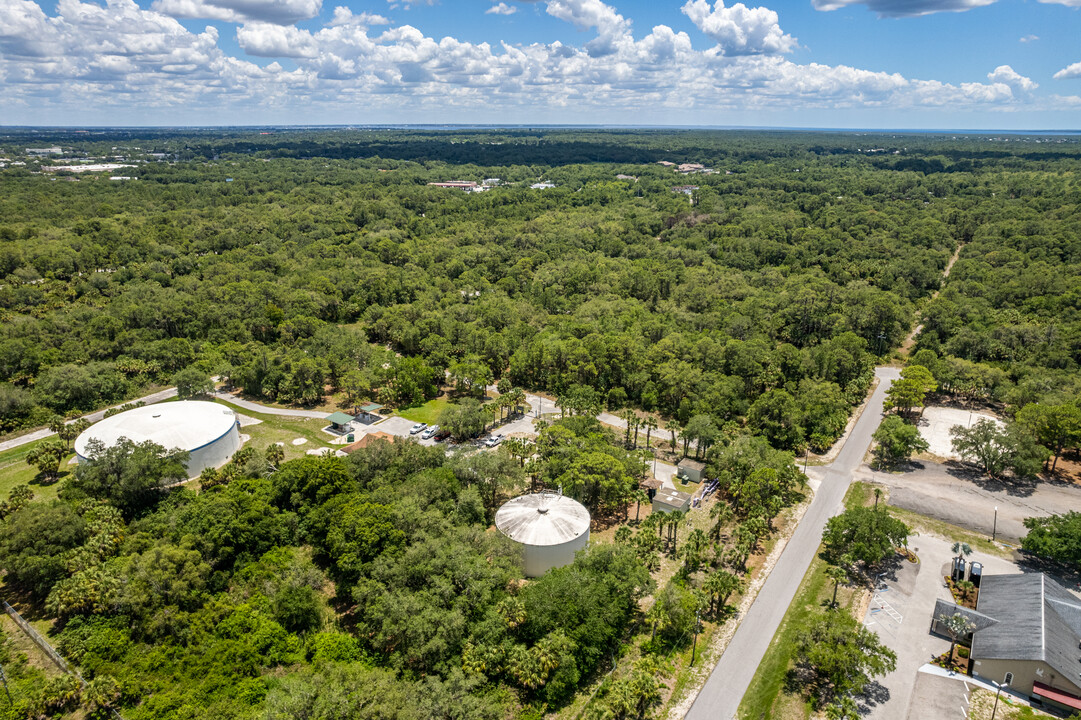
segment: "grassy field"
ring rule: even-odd
[[[44,441],[39,440],[16,448],[0,453],[0,499],[6,499],[12,488],[21,484],[28,484],[33,491],[36,499],[50,500],[57,496],[57,491],[71,471],[73,466],[68,464],[74,453],[66,455],[60,466],[60,480],[44,486],[39,481],[37,469],[27,463],[26,458],[32,449]]]
[[[802,581],[781,625],[775,635],[739,707],[738,717],[742,720],[760,720],[764,718],[804,719],[811,716],[810,704],[801,696],[785,692],[786,677],[791,664],[796,638],[832,599],[834,583],[825,574],[828,563],[816,556]],[[874,504],[873,489],[862,483],[853,483],[845,498],[846,508]],[[841,585],[837,597],[839,607],[850,612],[858,606],[863,596],[864,588]]]
[[[241,434],[250,436],[249,444],[259,451],[263,451],[269,445],[276,442],[283,443],[286,460],[291,460],[305,455],[308,450],[329,446],[333,438],[321,430],[326,424],[323,420],[266,415],[245,410],[219,399],[213,401],[244,415],[262,421],[258,424],[245,426],[240,429]],[[293,445],[293,441],[298,438],[303,438],[309,441],[301,445]]]
[[[977,688],[972,693],[970,697],[970,709],[969,716],[970,720],[989,720],[993,717],[997,720],[1039,720],[1056,717],[1050,714],[1033,708],[1005,693],[1001,694],[996,711],[994,707],[995,701],[995,693],[985,689]]]
[[[427,402],[422,405],[410,408],[403,408],[397,413],[402,417],[419,423],[436,424],[441,411],[452,403],[450,399],[445,395]]]

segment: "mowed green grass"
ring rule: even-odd
[[[44,441],[38,440],[0,453],[0,499],[6,500],[12,488],[21,484],[28,484],[34,492],[35,500],[53,500],[66,478],[73,470],[74,466],[68,464],[75,452],[68,453],[60,464],[60,480],[46,485],[40,483],[38,470],[25,461],[32,449]]]
[[[287,417],[257,413],[240,408],[225,401],[216,398],[212,401],[228,407],[237,413],[263,421],[258,424],[240,427],[241,434],[251,436],[247,444],[262,452],[270,445],[277,442],[283,443],[286,461],[305,456],[308,450],[331,446],[332,436],[321,430],[327,423],[319,419]],[[308,442],[298,446],[292,444],[296,438],[305,438]]]
[[[401,409],[398,413],[400,416],[417,423],[423,422],[429,424],[437,424],[440,413],[451,404],[450,398],[443,396],[434,399],[416,407]]]
[[[741,720],[761,720],[765,718],[792,720],[810,718],[812,710],[809,703],[802,696],[786,693],[784,689],[787,673],[791,667],[797,638],[832,599],[834,582],[824,574],[828,564],[816,555],[802,581],[781,625],[778,629],[739,707],[738,716]],[[872,490],[861,483],[854,483],[845,498],[845,507],[855,507],[873,502]],[[861,590],[841,585],[837,597],[840,610],[850,612],[852,607],[860,598]]]

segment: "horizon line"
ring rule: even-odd
[[[400,129],[455,130],[473,129],[480,130],[520,130],[537,129],[548,130],[571,129],[612,130],[766,131],[789,132],[941,134],[955,133],[985,135],[994,134],[1025,135],[1081,135],[1081,129],[1050,128],[1036,129],[915,128],[835,127],[748,125],[671,125],[649,124],[638,125],[577,123],[542,123],[518,124],[496,123],[392,123],[289,124],[240,124],[184,125],[151,124],[139,125],[50,125],[0,124],[0,131],[19,130],[214,130],[254,130],[261,129],[298,130]]]

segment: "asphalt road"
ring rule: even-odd
[[[730,642],[686,716],[687,720],[732,720],[791,602],[800,583],[816,553],[826,522],[841,509],[844,496],[871,443],[871,437],[881,421],[885,392],[899,375],[899,368],[881,367],[875,370],[880,381],[834,462],[815,471],[821,483],[809,507],[770,575],[733,636]]]
[[[56,434],[47,428],[43,428],[0,443],[0,452],[4,451],[55,435]],[[176,396],[177,392],[175,386],[128,402],[132,403],[141,402],[147,405],[153,404]],[[86,420],[95,423],[103,419],[106,409],[82,416]],[[70,419],[69,423],[74,421]]]

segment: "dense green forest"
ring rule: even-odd
[[[119,706],[126,718],[522,718],[563,707],[602,671],[636,623],[652,623],[657,644],[682,642],[696,601],[720,615],[751,553],[803,487],[791,453],[832,446],[871,384],[874,366],[896,350],[922,316],[913,359],[931,372],[937,391],[1014,411],[1074,402],[1081,351],[1081,183],[1081,144],[1069,137],[1011,138],[744,132],[543,130],[275,130],[258,131],[43,131],[0,134],[0,156],[26,163],[0,169],[0,427],[7,434],[127,400],[196,368],[268,401],[314,406],[330,395],[407,407],[434,398],[451,380],[458,390],[490,382],[554,394],[587,411],[543,427],[533,450],[457,456],[407,443],[379,446],[342,460],[307,458],[280,464],[251,450],[205,490],[163,489],[179,472],[147,447],[79,466],[54,502],[29,502],[23,493],[1,505],[3,590],[54,623],[55,642],[90,682],[85,690],[37,671],[0,635],[0,660],[22,695],[0,717],[59,716],[80,704],[96,712]],[[588,416],[602,407],[653,412],[693,440],[722,488],[716,529],[662,589],[653,580],[665,526],[595,544],[572,565],[523,583],[515,550],[489,527],[499,500],[528,486],[564,487],[604,518],[630,513],[645,466],[636,449]],[[657,702],[648,662],[599,692],[590,717],[639,717]],[[25,148],[54,145],[72,156],[135,164],[117,171],[135,181],[47,168],[72,160],[26,158]],[[501,180],[478,194],[430,186],[430,182]],[[663,163],[699,163],[715,171],[684,176]],[[655,593],[659,610],[644,618],[638,602]],[[942,273],[957,250],[960,255],[944,287]]]

